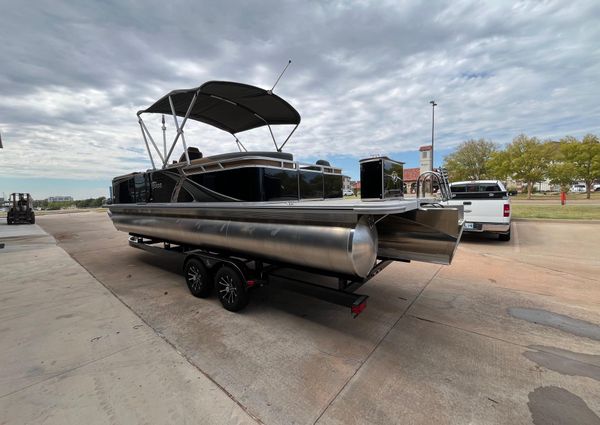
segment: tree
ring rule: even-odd
[[[96,208],[100,207],[105,203],[106,199],[106,197],[102,196],[103,197],[96,198],[93,202],[91,206]]]
[[[508,145],[504,151],[495,152],[492,156],[489,164],[490,168],[498,178],[503,178],[510,177],[516,180],[521,180],[527,184],[528,199],[530,199],[534,183],[541,181],[546,177],[552,154],[551,144],[541,142],[539,139],[521,134],[513,139],[512,143]]]
[[[483,139],[476,140],[472,139],[461,143],[458,147],[455,152],[445,157],[444,162],[444,167],[448,169],[451,180],[479,180],[491,177],[488,166],[489,161],[492,155],[497,149],[497,145],[491,141]]]
[[[34,199],[33,202],[33,204],[34,208],[38,208],[45,209],[48,207],[48,200],[46,199],[38,200]]]
[[[548,167],[547,176],[551,184],[560,186],[561,192],[568,192],[571,185],[575,178],[575,170],[572,164],[567,161],[563,153],[564,145],[567,143],[564,139],[559,142],[548,142],[549,147],[550,163]]]
[[[75,203],[76,207],[81,209],[88,208],[94,208],[101,207],[105,201],[107,199],[104,197],[101,197],[97,198],[89,198],[75,201]]]
[[[548,172],[548,178],[550,179],[550,183],[555,185],[559,185],[562,192],[568,192],[572,183],[573,183],[575,174],[575,167],[570,163],[563,160],[558,160],[549,165]]]
[[[562,141],[561,152],[564,158],[565,162],[572,166],[574,171],[573,180],[580,180],[585,182],[586,186],[587,199],[590,199],[592,187],[595,180],[600,179],[600,141],[597,135],[587,134],[580,143],[576,138],[567,136]]]

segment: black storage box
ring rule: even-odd
[[[360,160],[361,198],[366,199],[372,198],[381,199],[399,197],[403,197],[403,162],[394,161],[386,157],[378,157]]]

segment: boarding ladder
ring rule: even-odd
[[[426,171],[420,174],[417,180],[416,188],[418,193],[416,195],[417,199],[421,199],[421,190],[423,185],[428,177],[431,181],[433,187],[433,180],[436,180],[439,188],[439,194],[442,201],[446,201],[452,198],[452,194],[450,188],[447,169],[443,168],[439,168],[434,171]]]

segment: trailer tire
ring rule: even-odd
[[[192,295],[199,298],[205,298],[211,295],[213,287],[213,282],[209,272],[200,259],[192,257],[187,260],[184,265],[184,276],[188,287]]]
[[[218,296],[224,308],[230,311],[235,312],[241,310],[248,304],[249,298],[247,287],[243,278],[238,270],[229,265],[223,265],[216,274],[214,281]]]

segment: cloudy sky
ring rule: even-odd
[[[67,193],[78,198],[105,195],[112,176],[150,167],[134,114],[172,89],[195,87],[208,80],[234,80],[270,89],[288,59],[294,61],[275,91],[297,108],[303,121],[287,147],[300,160],[330,159],[356,178],[358,158],[381,153],[417,166],[416,148],[431,141],[431,99],[436,99],[436,143],[439,160],[464,139],[484,137],[505,144],[520,132],[544,138],[600,133],[600,1],[473,2],[469,1],[391,1],[269,2],[133,1],[0,1],[0,128],[4,149],[0,150],[0,192],[31,191],[36,198]],[[230,135],[197,123],[186,132],[188,143],[199,147],[207,155],[236,149]],[[272,145],[265,128],[239,135],[249,149],[270,149]],[[159,117],[150,118],[150,124],[157,130]]]

